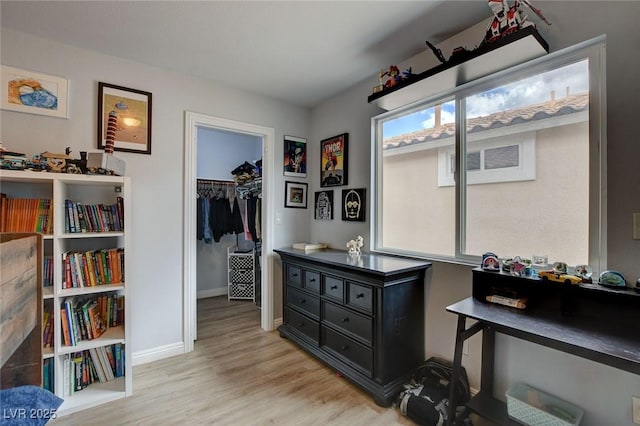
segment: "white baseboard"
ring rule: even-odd
[[[140,365],[174,356],[185,354],[185,346],[183,342],[175,342],[177,343],[170,344],[132,353],[132,366]]]
[[[228,294],[228,290],[227,286],[222,288],[217,288],[206,290],[198,291],[197,294],[197,299],[206,298],[220,296]]]
[[[283,321],[283,318],[281,317],[274,319],[273,324],[273,328],[274,330],[281,325],[282,325]]]

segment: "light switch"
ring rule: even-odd
[[[633,239],[636,240],[640,240],[640,212],[634,212],[633,215]]]

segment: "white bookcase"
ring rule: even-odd
[[[64,415],[128,396],[132,393],[132,379],[131,352],[129,342],[131,334],[129,289],[128,270],[131,263],[130,242],[131,216],[131,186],[129,177],[65,174],[23,171],[0,170],[0,192],[11,198],[30,198],[51,199],[53,207],[53,233],[43,236],[44,256],[53,258],[53,286],[43,288],[43,306],[53,311],[53,348],[43,348],[43,361],[51,359],[54,364],[53,391],[65,400],[57,414]],[[61,307],[68,298],[89,299],[94,296],[124,296],[124,325],[109,327],[99,338],[80,340],[73,346],[65,345],[61,320]],[[121,282],[64,289],[65,274],[63,256],[69,252],[86,252],[119,248],[125,254]],[[97,381],[80,390],[70,391],[69,369],[65,367],[65,360],[82,351],[110,347],[116,343],[124,352],[123,376],[104,382]],[[66,233],[65,221],[69,211],[66,207],[66,200],[89,205],[116,205],[117,197],[122,197],[124,231]]]

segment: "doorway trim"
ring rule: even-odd
[[[274,192],[272,182],[275,169],[273,155],[275,144],[275,132],[274,128],[217,117],[189,111],[185,111],[185,129],[184,142],[185,148],[184,167],[185,171],[184,182],[183,269],[183,336],[185,353],[193,351],[194,342],[197,337],[197,304],[196,219],[197,204],[196,200],[197,162],[197,127],[205,127],[262,137],[262,159],[263,163],[262,174],[262,237],[261,300],[261,328],[268,332],[274,329],[274,295],[272,275],[273,265],[273,244]]]

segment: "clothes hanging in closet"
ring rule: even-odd
[[[244,232],[244,227],[237,199],[232,191],[224,191],[219,187],[211,186],[211,181],[207,187],[207,181],[198,181],[198,188],[197,211],[197,239],[209,244],[213,241],[219,243],[223,235],[230,234],[236,234]],[[230,194],[233,199],[233,211],[231,207]],[[231,186],[227,184],[222,186]]]

